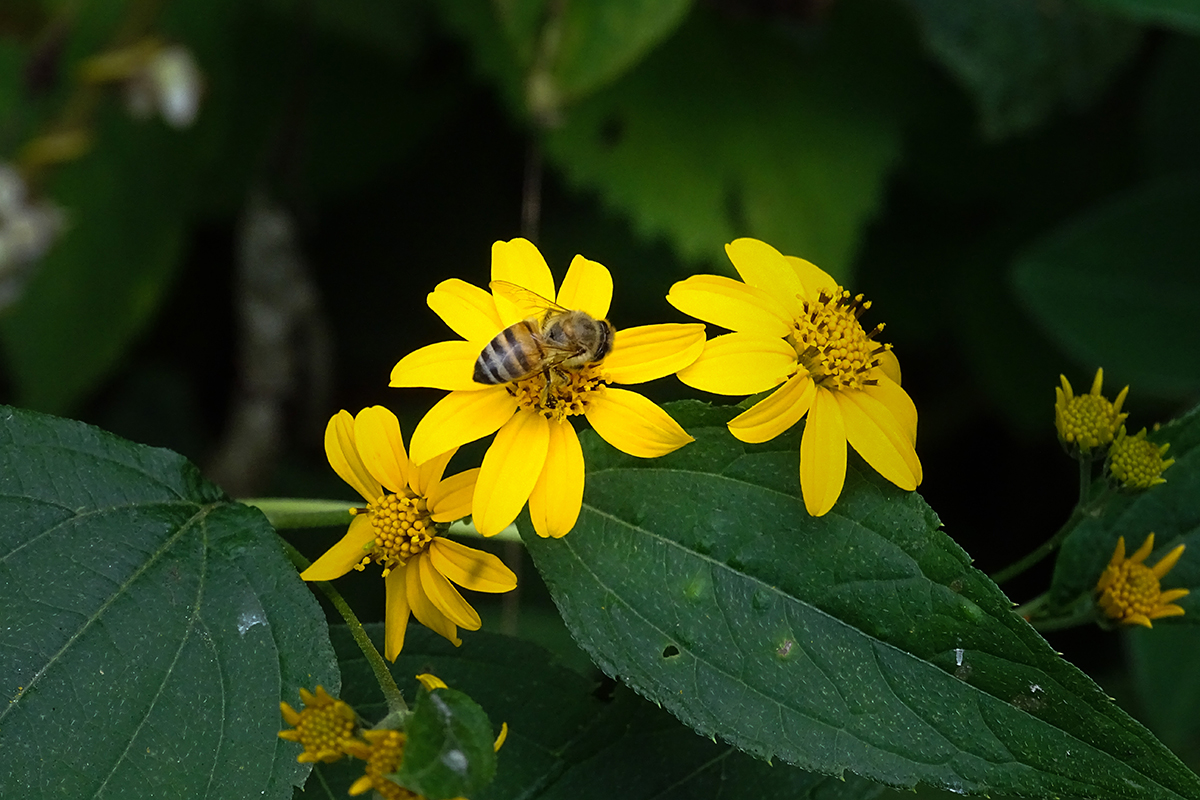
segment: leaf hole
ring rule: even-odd
[[[679,648],[674,645],[669,645],[662,650],[662,658],[667,659],[677,657],[680,653]]]

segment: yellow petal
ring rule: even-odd
[[[389,385],[393,387],[427,387],[452,391],[479,391],[490,387],[473,380],[475,362],[488,342],[446,341],[425,346],[405,356],[392,369]]]
[[[428,507],[434,522],[452,522],[470,515],[473,496],[479,470],[474,468],[434,483],[426,495]]]
[[[800,481],[805,507],[812,516],[821,516],[828,512],[836,502],[844,485],[847,454],[847,446],[844,425],[838,402],[830,390],[818,388],[810,409],[800,448]]]
[[[766,337],[760,334],[735,332],[715,337],[707,342],[700,357],[691,365],[679,371],[678,378],[687,385],[704,391],[729,395],[749,395],[765,391],[785,381],[796,367],[797,357],[794,348],[779,338]]]
[[[817,390],[816,385],[805,372],[801,372],[787,381],[777,390],[728,423],[729,430],[735,438],[748,443],[760,443],[768,441],[788,430],[808,412]]]
[[[468,547],[458,542],[437,536],[430,544],[428,551],[434,567],[451,581],[470,590],[494,593],[502,593],[514,589],[517,584],[517,576],[495,555]]]
[[[666,298],[674,307],[686,314],[732,331],[754,333],[773,338],[782,338],[790,332],[792,319],[784,308],[768,292],[725,276],[695,275],[673,285]]]
[[[408,485],[409,461],[403,444],[399,422],[391,411],[381,406],[373,406],[362,410],[356,417],[354,430],[356,447],[364,464],[372,476],[385,487],[394,492],[400,491]]]
[[[833,277],[810,262],[801,258],[793,256],[784,256],[785,260],[797,275],[805,289],[807,299],[815,299],[823,289],[831,295],[838,291],[839,285]]]
[[[428,305],[452,330],[464,339],[474,341],[488,341],[504,328],[491,294],[483,289],[461,280],[452,278],[439,283],[427,298]]]
[[[453,586],[446,577],[437,570],[427,551],[415,559],[418,563],[423,592],[446,618],[456,625],[471,630],[478,630],[481,626],[481,621],[477,613]]]
[[[846,440],[872,468],[885,478],[905,490],[912,491],[920,484],[922,477],[921,465],[906,431],[900,425],[889,409],[876,399],[861,391],[840,391],[833,393],[843,417]]]
[[[495,536],[512,523],[528,499],[536,483],[545,463],[549,437],[549,422],[539,414],[526,410],[520,410],[500,429],[484,457],[477,481],[472,507],[474,527],[484,536]]]
[[[404,580],[407,601],[412,613],[419,622],[458,646],[462,643],[457,634],[457,627],[433,603],[425,594],[422,583],[420,569],[420,562],[425,559],[425,553],[409,560],[403,567],[405,574]]]
[[[878,357],[880,364],[880,368],[886,376],[899,386],[902,383],[901,376],[901,370],[899,362],[893,350],[889,349],[881,353]]]
[[[517,403],[504,386],[493,386],[481,391],[453,392],[434,405],[418,424],[410,443],[411,458],[414,463],[421,464],[446,452],[496,431],[510,418],[517,408]]]
[[[369,518],[361,514],[353,517],[347,532],[341,539],[299,575],[302,579],[308,581],[326,581],[335,579],[345,574],[362,560],[368,554],[364,547],[375,538],[375,532]]]
[[[1151,611],[1148,616],[1151,619],[1184,615],[1186,612],[1182,607],[1175,605],[1162,605]]]
[[[866,394],[878,401],[891,413],[912,444],[915,444],[917,431],[917,411],[911,399],[899,384],[885,374],[876,373],[876,386],[866,386],[863,390]]]
[[[1164,577],[1175,565],[1185,550],[1185,545],[1181,544],[1171,550],[1168,554],[1158,561],[1152,569],[1153,574],[1160,579]]]
[[[385,658],[394,662],[401,651],[403,646],[410,613],[410,607],[407,597],[407,588],[406,583],[407,571],[403,566],[390,571],[385,580],[386,599],[385,604]]]
[[[1117,567],[1125,560],[1126,548],[1125,542],[1123,536],[1120,536],[1112,557],[1109,564],[1109,567]]]
[[[1186,589],[1173,589],[1161,592],[1159,599],[1160,604],[1165,605],[1190,594],[1190,590]]]
[[[427,497],[442,478],[446,466],[458,449],[453,449],[440,454],[409,471],[409,485],[413,492],[418,495]]]
[[[619,450],[638,457],[651,458],[665,455],[694,440],[664,410],[642,395],[629,391],[610,387],[601,393],[595,393],[588,402],[585,414],[596,433]]]
[[[802,311],[801,298],[809,297],[795,270],[777,249],[759,240],[748,238],[740,238],[726,245],[726,253],[744,282],[769,294],[776,300],[790,318],[797,318]]]
[[[559,538],[565,535],[574,527],[581,509],[584,484],[584,460],[577,434],[569,421],[549,425],[549,439],[547,455],[544,468],[529,498],[529,509],[534,528],[539,536]]]
[[[1126,615],[1122,622],[1130,624],[1137,624],[1147,628],[1153,628],[1150,620],[1146,615],[1138,613]]]
[[[1154,538],[1155,534],[1152,531],[1146,538],[1141,546],[1128,560],[1135,563],[1142,563],[1150,554],[1154,548]]]
[[[354,418],[346,411],[342,410],[331,418],[326,429],[324,441],[327,458],[335,472],[370,503],[383,496],[382,486],[371,474],[362,461],[356,448],[354,432]]]
[[[701,353],[705,343],[704,326],[698,323],[675,324],[669,323],[634,327],[616,331],[613,352],[605,358],[602,367],[604,373],[613,381],[620,384],[635,384],[667,376],[691,364]]]
[[[432,691],[436,689],[445,689],[449,688],[445,682],[436,676],[430,673],[423,673],[415,676],[418,681],[422,684],[427,691]]]
[[[613,291],[613,283],[610,271],[601,264],[587,259],[580,255],[576,255],[571,264],[558,292],[557,304],[567,309],[580,309],[598,319],[608,317]]]
[[[492,245],[491,281],[506,281],[517,285],[549,301],[553,301],[556,295],[553,278],[543,257],[535,246],[526,239],[518,238],[507,242],[497,241]],[[497,310],[505,327],[523,319],[537,315],[536,310],[514,303],[508,298],[494,295]]]

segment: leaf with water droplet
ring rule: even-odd
[[[496,768],[496,753],[493,746],[493,728],[487,715],[478,704],[467,695],[454,689],[437,689],[420,693],[405,729],[407,740],[403,759],[395,779],[403,786],[431,800],[441,800],[473,794],[487,785],[493,778]]]

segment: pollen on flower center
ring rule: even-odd
[[[547,419],[561,422],[570,416],[581,415],[585,413],[589,395],[595,392],[603,392],[609,380],[602,373],[598,365],[588,365],[578,370],[552,369],[548,373],[542,373],[508,384],[507,391],[516,398],[520,407],[539,413]]]
[[[883,323],[866,332],[858,319],[872,304],[864,300],[862,294],[852,296],[841,286],[834,295],[823,289],[816,301],[802,300],[804,311],[793,322],[793,331],[787,338],[796,351],[799,363],[807,369],[813,380],[829,389],[860,389],[865,385],[872,385],[877,381],[869,377],[871,370],[879,365],[878,355],[890,349],[890,345],[877,343],[873,338],[883,331]]]
[[[1141,563],[1126,561],[1115,570],[1101,603],[1108,615],[1117,619],[1136,614],[1148,615],[1159,605],[1160,591],[1160,583],[1152,569]]]
[[[356,568],[361,569],[372,561],[383,565],[383,576],[425,550],[437,533],[428,511],[425,499],[397,494],[388,494],[380,499],[369,504],[365,510],[370,520],[376,536],[369,546],[370,551]]]

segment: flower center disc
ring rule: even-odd
[[[545,372],[508,384],[507,391],[517,399],[520,407],[539,413],[547,419],[561,422],[570,416],[581,415],[585,413],[589,393],[603,391],[609,381],[603,375],[597,363],[575,370],[553,368],[548,372],[549,378]]]
[[[1115,605],[1127,614],[1148,614],[1157,606],[1160,593],[1159,581],[1151,569],[1140,563],[1125,562],[1122,566],[1111,590]]]
[[[839,286],[836,295],[823,290],[816,301],[803,301],[804,311],[793,323],[793,330],[788,339],[796,351],[799,363],[808,370],[813,380],[830,389],[860,389],[865,385],[873,385],[876,381],[869,377],[872,369],[879,366],[878,355],[889,349],[891,345],[879,344],[873,340],[884,329],[882,323],[867,333],[858,319],[871,305],[861,294],[854,296]]]
[[[393,569],[404,564],[409,559],[425,550],[436,534],[434,527],[423,498],[411,497],[394,494],[388,494],[379,500],[369,504],[366,510],[376,534],[370,552],[363,560],[363,565],[372,560],[384,566],[384,577]]]

